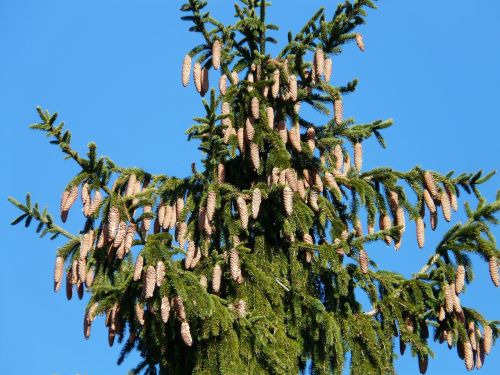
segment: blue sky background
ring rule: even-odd
[[[7,225],[18,212],[6,202],[10,194],[21,199],[30,191],[34,200],[57,212],[60,194],[67,182],[78,170],[39,134],[28,129],[28,125],[36,121],[35,105],[59,112],[73,133],[74,146],[82,152],[89,141],[96,141],[99,152],[111,156],[119,165],[144,167],[152,172],[183,176],[189,173],[190,163],[200,158],[195,143],[187,143],[183,131],[192,124],[191,118],[204,112],[192,84],[184,90],[180,83],[180,65],[185,52],[200,40],[197,34],[187,33],[188,24],[179,20],[181,0],[0,0],[0,156],[3,168],[0,189],[0,232],[2,236],[2,271],[0,275],[0,374],[86,374],[90,375],[123,374],[138,361],[135,353],[119,368],[115,363],[120,347],[108,348],[102,318],[95,323],[90,341],[83,339],[82,322],[85,300],[67,302],[63,293],[56,295],[52,293],[52,272],[55,249],[63,242],[38,239],[33,230]],[[379,3],[380,10],[370,12],[367,25],[362,27],[367,49],[362,55],[354,45],[346,47],[344,54],[334,59],[333,81],[341,84],[355,77],[360,79],[357,93],[345,99],[345,114],[362,122],[393,117],[396,125],[384,133],[389,146],[385,152],[373,141],[366,142],[364,170],[384,164],[405,171],[417,164],[440,172],[494,169],[499,167],[498,146],[500,111],[500,52],[498,48],[500,3],[495,0],[477,2],[424,0],[408,1],[385,0]],[[411,224],[402,250],[398,253],[380,246],[369,253],[383,266],[398,270],[408,276],[425,262],[447,225],[441,220],[437,233],[427,233],[427,247],[418,251]],[[312,0],[276,0],[269,12],[270,21],[283,26],[276,36],[283,40],[288,29],[296,31],[321,4],[333,12],[338,1]],[[500,319],[500,291],[491,285],[486,266],[475,258],[477,279],[462,298],[462,304],[475,306],[490,319]],[[443,345],[432,345],[438,359],[430,361],[428,374],[466,374],[463,362]],[[211,0],[212,13],[224,22],[232,18],[232,1]],[[408,353],[396,362],[399,374],[418,374],[417,361]],[[489,357],[480,373],[484,375],[499,374],[500,354],[498,346]],[[495,177],[483,189],[484,195],[491,200],[500,186],[500,177]],[[81,222],[74,208],[67,228],[77,231]]]

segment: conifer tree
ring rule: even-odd
[[[39,122],[30,127],[46,134],[77,167],[77,173],[63,190],[60,208],[61,221],[79,218],[71,209],[79,195],[82,199],[84,224],[79,234],[70,233],[27,195],[25,203],[9,198],[23,213],[12,224],[37,222],[37,233],[66,239],[55,255],[54,287],[57,292],[64,281],[68,299],[88,293],[90,297],[83,319],[84,337],[89,338],[95,319],[102,315],[109,330],[109,346],[116,341],[123,346],[118,364],[134,349],[143,357],[132,373],[157,374],[298,374],[310,362],[314,374],[342,374],[349,365],[351,374],[394,374],[395,344],[403,355],[408,346],[422,374],[427,370],[431,340],[455,347],[468,370],[482,366],[500,332],[499,321],[487,321],[480,312],[461,304],[460,298],[474,278],[470,254],[479,255],[484,261],[477,269],[490,273],[493,284],[499,286],[498,263],[500,254],[489,226],[497,224],[500,195],[490,204],[480,195],[479,186],[492,176],[480,173],[445,174],[416,167],[403,173],[387,167],[363,171],[363,142],[373,136],[386,148],[381,132],[391,126],[392,120],[377,120],[363,125],[343,116],[343,96],[355,92],[357,80],[345,83],[335,80],[335,57],[349,44],[366,50],[357,26],[364,23],[367,8],[376,8],[371,0],[344,1],[330,16],[323,8],[317,11],[297,34],[290,33],[281,51],[272,57],[265,48],[276,40],[268,34],[278,27],[265,22],[269,4],[264,0],[242,0],[234,5],[236,22],[226,26],[212,17],[204,0],[189,0],[180,8],[202,41],[182,58],[181,84],[189,87],[191,71],[196,91],[200,93],[206,114],[187,130],[188,139],[199,140],[203,167],[192,166],[192,174],[185,178],[151,174],[143,169],[117,166],[109,157],[99,156],[93,142],[84,156],[71,147],[71,134],[57,119],[58,115],[38,108]],[[381,242],[400,251],[413,240],[430,253],[427,263],[409,279],[394,271],[377,269],[376,254],[368,254],[367,243]],[[454,224],[438,244],[426,244],[424,232],[437,227],[439,215],[449,222],[462,192],[477,196],[477,208],[465,206],[468,221]],[[324,123],[312,123],[304,114],[306,105],[324,115]],[[373,309],[364,312],[356,289],[366,292]]]

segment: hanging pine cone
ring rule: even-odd
[[[212,221],[216,206],[216,192],[212,190],[210,190],[207,195],[206,215],[209,221]]]
[[[343,164],[344,164],[342,147],[338,144],[337,143],[334,147],[334,151],[335,167],[336,171],[339,172],[343,169]]]
[[[363,235],[363,231],[362,224],[359,218],[356,218],[354,222],[355,235],[358,237],[362,237]]]
[[[342,124],[343,120],[343,105],[341,97],[338,97],[338,98],[334,100],[334,120],[337,125],[338,125]]]
[[[108,232],[108,236],[112,241],[115,237],[116,233],[117,233],[120,221],[120,216],[118,208],[114,207],[110,208],[108,215],[107,222]]]
[[[300,136],[300,132],[297,126],[293,126],[289,131],[288,137],[292,146],[297,152],[301,152],[302,151],[301,144]]]
[[[113,243],[114,248],[115,247],[119,247],[121,245],[125,238],[127,230],[127,226],[125,222],[124,221],[120,221],[118,225],[118,229],[115,236]]]
[[[451,205],[448,194],[444,191],[442,191],[441,194],[441,204],[443,216],[447,222],[451,222]]]
[[[224,115],[229,115],[230,113],[230,105],[228,102],[224,101],[221,106],[221,114]],[[231,120],[229,116],[227,116],[221,121],[224,126],[229,127],[232,125],[231,122]]]
[[[172,206],[168,205],[165,205],[164,210],[164,212],[163,221],[160,222],[163,229],[166,230],[169,228],[171,222],[172,216]]]
[[[250,154],[252,163],[255,170],[259,170],[260,166],[260,158],[259,149],[258,145],[252,142],[250,144]]]
[[[318,198],[318,191],[311,189],[309,197],[309,201],[311,208],[315,211],[319,211]]]
[[[289,216],[292,214],[293,210],[293,193],[290,187],[286,186],[283,190],[283,203],[284,209],[287,215]]]
[[[181,79],[183,87],[187,87],[188,83],[189,83],[189,79],[191,67],[191,63],[192,61],[191,56],[187,55],[186,55],[183,60],[182,69]]]
[[[87,273],[86,275],[85,284],[87,288],[91,288],[93,284],[95,276],[95,268],[93,267],[91,267]]]
[[[237,133],[238,148],[239,148],[241,154],[245,154],[245,130],[242,126],[241,128],[238,128]]]
[[[185,344],[189,347],[191,347],[193,343],[190,331],[190,327],[188,323],[189,322],[183,321],[181,324],[181,336]]]
[[[62,278],[64,264],[64,260],[61,256],[57,256],[55,261],[54,272],[54,279],[55,283],[60,283],[60,282]]]
[[[282,141],[286,144],[288,137],[287,131],[286,124],[285,120],[280,120],[278,123],[278,133]]]
[[[404,208],[402,207],[398,207],[396,213],[396,225],[401,226],[401,233],[402,235],[405,230],[405,219]]]
[[[461,302],[459,297],[454,292],[455,285],[454,287],[453,283],[451,287],[450,287],[453,293],[452,292],[453,300],[453,308],[455,312],[459,315],[463,314],[463,310],[461,306]]]
[[[463,290],[464,285],[465,281],[465,268],[461,263],[457,268],[456,274],[455,285],[455,292],[456,294],[460,294]]]
[[[259,100],[257,97],[252,97],[251,102],[251,109],[252,117],[255,119],[259,119],[260,115]]]
[[[424,247],[425,235],[425,225],[422,218],[419,215],[416,220],[417,244],[418,243],[419,248],[423,248]]]
[[[204,67],[203,67],[201,71],[201,93],[200,91],[201,96],[204,96],[208,90],[209,88],[209,80],[208,69]]]
[[[90,186],[86,181],[82,186],[81,196],[82,204],[84,211],[84,216],[88,217],[88,210],[90,203],[91,199],[90,194]]]
[[[253,73],[249,73],[247,77],[247,80],[249,84],[247,85],[247,89],[249,93],[253,91],[254,89],[254,77]]]
[[[446,313],[452,313],[454,310],[454,298],[455,290],[451,288],[449,284],[445,284],[444,286],[444,290],[445,304]]]
[[[292,169],[287,169],[285,172],[285,177],[286,183],[294,192],[298,191],[298,182],[296,172]]]
[[[359,33],[358,32],[355,36],[355,40],[357,45],[359,49],[363,52],[365,51],[365,47],[363,39],[361,34]]]
[[[126,196],[128,197],[133,195],[134,194],[135,186],[137,180],[137,176],[135,174],[131,174],[129,177],[127,184],[125,195]]]
[[[325,58],[324,63],[324,78],[326,82],[329,82],[331,78],[332,70],[332,60],[329,58]]]
[[[146,271],[145,290],[145,298],[151,298],[153,295],[155,287],[156,281],[156,271],[154,267],[152,266],[148,266]]]
[[[96,212],[100,205],[102,201],[102,196],[99,190],[97,190],[94,194],[94,196],[89,205],[88,212],[87,212],[89,217],[90,216],[94,214]]]
[[[182,222],[178,224],[176,234],[177,234],[176,238],[178,242],[180,247],[183,248],[186,242],[187,228],[187,224],[186,222]]]
[[[125,254],[126,254],[130,251],[132,247],[135,234],[136,228],[135,224],[132,224],[127,227],[124,242],[124,246]]]
[[[186,316],[185,309],[182,298],[179,296],[175,296],[172,301],[172,304],[175,312],[177,316],[180,321],[186,321]]]
[[[170,312],[170,304],[169,300],[167,296],[163,296],[161,300],[160,313],[163,323],[167,323],[169,318]]]
[[[65,223],[70,209],[77,199],[79,190],[78,189],[78,185],[74,185],[66,189],[62,196],[61,203],[61,220]]]
[[[142,255],[139,255],[137,258],[134,269],[133,280],[136,281],[140,280],[142,274],[144,259]]]
[[[267,123],[269,128],[272,129],[274,128],[274,109],[271,107],[267,107],[266,110]]]
[[[486,325],[484,327],[484,337],[483,341],[484,353],[486,354],[490,354],[492,346],[493,340],[493,332],[490,326]]]
[[[307,135],[307,142],[311,152],[314,152],[315,148],[315,130],[313,127],[309,127],[307,130],[306,137]]]
[[[227,89],[227,76],[224,74],[223,73],[219,79],[219,90],[222,96],[223,94],[223,97],[226,93]]]
[[[304,200],[305,200],[306,196],[306,191],[304,181],[301,179],[299,179],[297,185],[297,190],[301,199]]]
[[[474,355],[471,343],[469,341],[465,341],[463,344],[463,349],[465,365],[467,370],[470,371],[474,368]]]
[[[278,69],[276,69],[273,73],[273,83],[271,89],[271,91],[273,98],[277,98],[279,94],[280,78],[280,73]]]
[[[379,224],[381,230],[387,230],[391,228],[392,226],[391,220],[389,216],[385,213],[380,215],[380,219]],[[387,234],[384,238],[384,242],[385,241],[387,245],[390,245],[392,241],[392,238],[388,235]]]
[[[500,285],[500,279],[498,269],[498,262],[496,256],[491,256],[489,259],[489,271],[491,279],[495,287],[499,287]]]
[[[164,280],[165,276],[165,266],[163,262],[162,261],[158,261],[156,267],[156,284],[159,288],[161,286]]]
[[[436,207],[433,199],[430,192],[426,189],[424,189],[423,192],[423,197],[426,204],[431,214],[436,212]]]
[[[324,73],[324,65],[325,59],[324,52],[321,48],[317,48],[315,52],[314,57],[314,66],[316,77],[319,79]]]
[[[231,278],[239,284],[241,284],[243,280],[241,270],[239,254],[236,249],[232,249],[230,252],[230,256],[229,260],[230,264],[230,272]]]
[[[290,95],[290,99],[294,102],[298,101],[297,100],[298,92],[297,81],[297,77],[294,75],[290,75],[288,81],[289,91]]]
[[[255,130],[253,124],[254,123],[253,119],[249,118],[247,118],[245,124],[245,139],[248,143],[249,142],[253,141],[255,133]]]
[[[237,85],[239,81],[239,77],[237,72],[236,71],[232,71],[231,75],[231,79],[232,79],[234,85]]]
[[[428,356],[427,354],[423,355],[419,354],[418,357],[418,362],[420,374],[425,374],[427,370],[428,366]]]
[[[367,252],[363,249],[361,249],[359,255],[359,264],[361,272],[364,274],[368,273],[369,259]]]
[[[145,321],[144,320],[144,309],[143,305],[138,302],[135,305],[135,310],[136,316],[138,321],[141,326],[144,325]]]
[[[217,39],[213,42],[212,47],[212,64],[215,70],[218,70],[220,66],[221,53],[222,47],[220,40]]]
[[[430,213],[430,220],[431,228],[433,231],[436,230],[438,222],[438,218],[437,211]]]
[[[475,323],[472,321],[470,321],[468,325],[468,330],[469,340],[471,344],[473,350],[476,351],[477,349],[477,342],[475,332]]]
[[[255,188],[253,191],[252,196],[252,217],[253,219],[257,219],[259,213],[262,197],[262,196],[261,192],[259,188]]]
[[[219,163],[217,167],[217,180],[219,184],[221,184],[225,182],[225,168],[224,164],[220,163]]]
[[[195,241],[189,240],[188,242],[188,246],[185,257],[184,262],[185,269],[190,269],[192,261],[195,255],[196,250],[196,246],[194,242]]]
[[[354,145],[354,162],[355,166],[358,171],[361,171],[363,160],[363,154],[362,145],[360,142],[356,142]]]
[[[439,312],[438,319],[440,322],[444,320],[446,315],[446,314],[445,310],[443,306],[440,306]]]
[[[143,231],[146,232],[150,230],[151,224],[151,219],[149,218],[144,218],[142,225]],[[152,212],[152,208],[151,205],[145,205],[143,209],[144,213],[146,213],[148,214]]]
[[[68,300],[71,300],[72,296],[72,291],[73,285],[72,280],[73,278],[71,270],[67,272],[66,277],[66,285],[65,283],[66,290],[66,296]]]
[[[248,226],[248,214],[246,202],[244,198],[240,196],[240,197],[237,198],[237,207],[240,218],[242,228],[247,230]]]
[[[448,196],[450,203],[452,209],[456,212],[458,211],[458,206],[457,197],[454,191],[453,191],[446,185],[444,185],[445,190]]]
[[[478,345],[478,347],[475,353],[476,354],[475,359],[475,365],[477,369],[481,369],[483,367],[485,358],[485,354],[482,345]]]
[[[427,189],[431,195],[434,200],[439,200],[440,196],[432,173],[428,171],[427,171],[425,172],[424,173],[424,179],[425,185]]]
[[[78,278],[81,283],[84,283],[86,278],[86,258],[81,258],[79,259],[78,260]]]
[[[215,264],[213,271],[212,280],[212,289],[215,294],[218,294],[220,291],[221,282],[222,276],[222,272],[221,268],[219,264]]]
[[[199,62],[197,62],[194,64],[193,71],[193,76],[195,87],[197,92],[200,93],[202,92],[202,70],[201,66]]]

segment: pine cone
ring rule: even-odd
[[[448,194],[444,191],[442,191],[441,196],[441,202],[442,212],[444,217],[447,222],[450,222],[451,220],[451,205]]]
[[[111,207],[109,211],[107,220],[108,234],[109,239],[114,240],[118,229],[120,221],[120,216],[118,208],[114,207]]]
[[[254,77],[253,73],[248,73],[247,80],[249,84],[247,84],[247,89],[249,93],[253,91],[254,89]]]
[[[216,39],[212,45],[212,64],[215,70],[218,70],[220,66],[221,52],[222,46],[220,40]]]
[[[424,189],[423,193],[423,197],[426,204],[431,214],[436,213],[436,207],[433,199],[430,192],[426,189]]]
[[[389,216],[385,213],[380,215],[379,224],[381,230],[387,230],[391,228],[392,226],[391,220]],[[384,238],[385,241],[387,245],[390,245],[392,241],[392,238],[388,235],[387,234]]]
[[[144,325],[145,321],[144,320],[144,309],[143,305],[138,302],[135,305],[135,310],[136,316],[138,321],[141,326]]]
[[[221,268],[219,264],[216,264],[214,267],[213,271],[212,282],[212,289],[215,294],[218,294],[220,291],[221,282],[222,276],[222,272]]]
[[[418,362],[420,374],[425,374],[427,370],[428,366],[428,356],[427,354],[423,355],[419,354],[418,357]]]
[[[248,215],[247,206],[244,198],[240,196],[240,197],[237,198],[237,206],[240,218],[242,228],[247,230],[248,226]]]
[[[239,284],[241,284],[243,280],[241,271],[239,254],[236,249],[232,249],[230,252],[230,272],[231,278]]]
[[[334,100],[334,119],[336,124],[339,125],[343,122],[343,105],[341,97],[340,97]]]
[[[177,238],[176,238],[178,242],[180,247],[183,248],[186,242],[187,228],[187,224],[186,222],[182,222],[178,224],[177,229]]]
[[[193,343],[190,331],[190,327],[188,323],[189,322],[183,321],[181,324],[181,336],[185,344],[189,347],[191,347]]]
[[[314,154],[315,146],[315,130],[313,127],[309,127],[306,134],[307,136],[307,142],[309,147],[312,153],[313,152]]]
[[[250,144],[250,154],[252,163],[255,170],[259,170],[260,166],[260,158],[259,149],[258,145],[252,142]]]
[[[452,289],[449,284],[445,284],[444,287],[445,306],[446,312],[447,313],[451,314],[454,310],[454,297],[455,293],[454,288]]]
[[[444,185],[445,190],[449,198],[450,203],[453,210],[456,212],[458,211],[458,206],[457,197],[454,191],[450,190],[447,185]]]
[[[193,71],[193,76],[195,87],[197,92],[200,93],[202,92],[202,70],[201,66],[199,62],[197,62],[194,64]]]
[[[304,181],[301,179],[299,179],[297,185],[297,190],[301,199],[304,200],[305,200],[306,196],[306,191]]]
[[[79,259],[78,260],[78,278],[81,283],[84,283],[86,279],[86,258],[81,258]]]
[[[57,284],[58,283],[61,281],[62,277],[64,264],[64,260],[61,256],[57,256],[55,261],[54,274],[54,280]]]
[[[252,117],[255,119],[259,119],[260,115],[259,100],[257,97],[252,97],[251,102],[251,109]]]
[[[126,254],[130,251],[132,247],[135,234],[136,228],[135,224],[132,224],[127,227],[124,242],[124,246],[125,254]]]
[[[436,230],[438,222],[438,218],[437,211],[433,212],[435,213],[430,213],[430,220],[431,228],[433,231]]]
[[[453,283],[450,287],[453,293],[452,292],[453,300],[453,308],[456,313],[460,315],[463,314],[463,310],[461,306],[461,302],[459,296],[454,293],[454,289],[455,287]]]
[[[485,355],[484,350],[482,346],[482,344],[479,344],[477,350],[476,349],[475,365],[477,369],[481,369],[483,367],[485,359]]]
[[[465,281],[465,269],[464,267],[461,263],[457,268],[456,274],[455,285],[455,292],[456,294],[460,294],[463,290],[464,285]]]
[[[443,306],[440,306],[439,312],[438,319],[440,322],[444,320],[446,315],[446,314],[445,310]]]
[[[469,339],[473,350],[476,351],[477,349],[477,342],[475,332],[475,323],[472,321],[470,321],[468,325],[468,329]]]
[[[495,287],[499,287],[500,285],[500,279],[498,269],[498,262],[496,256],[491,256],[489,259],[489,271],[491,279]]]
[[[419,248],[423,248],[424,247],[425,235],[425,225],[422,218],[419,215],[416,220],[417,241]]]
[[[61,218],[63,222],[66,222],[67,217],[70,209],[77,199],[79,190],[78,189],[78,185],[75,185],[66,189],[67,192],[68,193],[64,192],[61,200]]]
[[[356,218],[354,222],[354,227],[356,236],[358,237],[362,237],[363,235],[363,231],[362,224],[359,218]]]
[[[86,276],[85,283],[87,288],[91,288],[93,284],[95,276],[95,268],[93,267],[91,267],[87,273]]]
[[[149,231],[149,230],[151,226],[151,220],[150,218],[146,218],[143,220],[142,227],[145,232]],[[150,213],[152,212],[152,208],[151,205],[145,205],[143,209],[144,213]]]
[[[396,212],[396,225],[401,226],[401,235],[405,230],[405,216],[403,207],[398,207],[397,211]]]
[[[314,59],[314,66],[316,77],[319,79],[324,73],[324,66],[325,58],[323,50],[321,48],[317,48],[315,52]]]
[[[84,209],[84,216],[88,217],[88,207],[90,204],[91,199],[90,194],[90,185],[86,182],[82,185],[82,189],[81,194],[82,205]]]
[[[186,88],[189,82],[189,79],[191,67],[191,61],[192,61],[191,57],[187,54],[184,58],[183,60],[181,77],[182,85]]]
[[[88,216],[90,216],[92,215],[96,212],[100,205],[102,201],[102,196],[99,190],[98,190],[94,193],[94,197],[91,201],[88,210]]]
[[[142,255],[139,255],[137,258],[134,269],[133,280],[136,281],[140,280],[141,278],[143,267],[144,259]]]
[[[338,144],[337,143],[334,147],[334,151],[335,167],[336,171],[340,172],[342,170],[344,162],[343,159],[343,154],[342,147]]]
[[[118,247],[121,245],[125,238],[127,231],[127,225],[124,221],[120,221],[118,226],[118,230],[117,231],[114,239],[113,244],[114,247]]]
[[[300,132],[297,126],[293,126],[289,131],[288,137],[292,146],[297,152],[301,152],[302,151],[301,144],[300,136]]]
[[[483,339],[484,353],[486,354],[490,354],[492,348],[493,338],[493,332],[490,326],[486,325],[485,327],[484,325],[484,341]]]
[[[230,105],[228,102],[224,101],[221,106],[221,114],[224,115],[229,115],[230,113]],[[230,117],[228,116],[221,121],[224,126],[228,127],[232,125]]]
[[[368,273],[369,262],[369,258],[367,252],[363,249],[361,249],[359,255],[359,264],[361,272],[364,274]]]
[[[289,91],[290,95],[290,99],[294,102],[298,101],[297,100],[298,91],[297,84],[297,79],[295,75],[290,75],[288,81]]]
[[[172,218],[172,206],[168,205],[165,205],[165,209],[164,214],[163,221],[160,222],[163,229],[166,230],[170,227],[170,225]]]
[[[332,60],[329,58],[325,58],[324,65],[324,78],[326,82],[329,82],[331,78],[332,70]]]
[[[467,370],[470,371],[474,368],[474,355],[471,343],[469,341],[465,341],[463,344],[463,348],[465,364]]]
[[[145,298],[151,298],[153,295],[155,287],[156,281],[156,271],[154,267],[152,266],[148,266],[146,271]]]
[[[359,49],[363,52],[365,51],[365,47],[362,36],[360,33],[357,33],[355,37],[355,40],[357,45]]]
[[[287,169],[285,172],[285,177],[286,183],[294,192],[298,191],[298,182],[297,178],[296,173],[293,169]]]
[[[185,268],[186,269],[190,269],[192,261],[195,255],[196,250],[196,246],[194,242],[194,241],[189,240],[191,241],[188,241],[188,246],[184,262]]]
[[[220,163],[219,165],[218,163],[218,174],[217,172],[218,179],[218,183],[221,184],[225,182],[225,168],[224,164]]]
[[[135,186],[137,181],[137,177],[135,174],[131,174],[129,177],[126,190],[125,195],[126,196],[128,197],[133,195],[135,190]]]
[[[326,184],[339,200],[341,199],[341,192],[339,187],[334,177],[330,172],[326,172],[325,175],[325,180]]]
[[[434,200],[439,200],[440,196],[437,187],[432,173],[428,171],[424,172],[424,179],[425,185],[427,189],[431,195]]]
[[[245,130],[242,126],[241,128],[238,128],[237,133],[238,148],[239,148],[241,154],[245,154]]]
[[[262,196],[261,192],[259,188],[255,188],[253,191],[252,198],[252,217],[253,219],[257,219],[259,213],[262,197]]]
[[[311,189],[309,197],[309,201],[311,208],[315,211],[319,211],[318,198],[318,191]]]
[[[355,166],[358,171],[361,171],[363,160],[363,154],[362,145],[360,142],[356,142],[354,145],[354,162]]]
[[[167,296],[163,296],[161,300],[160,313],[163,323],[167,323],[169,318],[170,312],[170,303]]]
[[[284,209],[287,215],[289,216],[292,214],[293,210],[293,193],[290,187],[286,186],[283,190],[283,203]]]
[[[165,276],[165,266],[163,262],[162,261],[158,261],[156,267],[156,284],[159,288],[161,286],[164,280]]]
[[[66,285],[66,296],[68,300],[71,300],[72,296],[72,290],[73,286],[72,279],[73,279],[72,272],[70,271],[68,271],[66,275],[66,282],[65,287]]]
[[[209,80],[208,69],[204,67],[203,67],[201,71],[201,93],[200,91],[201,96],[204,96],[208,90],[209,88]]]
[[[247,118],[245,124],[245,138],[247,142],[249,142],[253,141],[254,137],[255,131],[253,124],[254,123],[253,119],[249,118]]]
[[[216,206],[216,192],[212,190],[210,190],[207,195],[207,199],[206,214],[209,221],[212,221]]]
[[[234,85],[237,85],[239,81],[238,73],[235,71],[234,70],[231,74],[231,77],[234,83]]]
[[[182,298],[179,296],[175,296],[172,301],[173,307],[177,316],[179,320],[183,322],[186,321],[186,314],[185,309]]]
[[[347,176],[351,168],[351,162],[349,153],[348,153],[345,155],[344,170],[342,174],[343,177]]]
[[[278,134],[285,145],[288,139],[287,129],[285,120],[280,120],[278,123]]]
[[[296,101],[294,105],[294,113],[298,115],[300,111],[301,106],[301,102],[300,101]]]
[[[272,85],[271,91],[273,98],[277,98],[279,94],[280,80],[280,73],[278,69],[276,69],[273,73],[273,81],[274,81]]]
[[[274,128],[274,109],[271,107],[267,107],[266,110],[267,123],[269,128],[272,129]]]

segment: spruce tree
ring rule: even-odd
[[[48,211],[32,203],[28,193],[25,203],[9,198],[23,213],[12,224],[37,222],[36,231],[53,239],[63,236],[66,241],[56,252],[53,287],[58,291],[64,282],[68,299],[90,293],[82,324],[87,339],[96,318],[102,315],[109,330],[109,346],[118,341],[123,347],[118,364],[134,349],[143,357],[132,373],[157,374],[298,374],[310,363],[313,374],[341,374],[348,365],[352,374],[394,374],[395,345],[402,355],[407,347],[416,358],[421,374],[427,370],[431,340],[456,348],[467,369],[480,368],[500,332],[499,321],[487,321],[480,312],[462,305],[459,298],[473,278],[472,253],[484,260],[495,286],[499,286],[498,262],[500,254],[489,226],[497,224],[500,195],[491,204],[482,197],[478,187],[492,176],[480,173],[445,174],[416,167],[404,173],[387,167],[363,171],[363,142],[373,136],[385,147],[381,132],[391,126],[392,120],[379,120],[363,125],[343,116],[343,96],[355,92],[357,80],[343,84],[332,78],[332,66],[344,47],[355,43],[362,52],[366,48],[356,26],[364,23],[367,8],[376,8],[371,0],[344,1],[331,16],[320,8],[297,34],[288,33],[288,40],[276,57],[265,51],[268,44],[277,42],[268,34],[278,27],[265,22],[269,4],[264,0],[242,0],[234,5],[236,22],[226,26],[212,17],[204,0],[188,0],[181,8],[192,31],[200,34],[202,42],[187,53],[182,64],[181,83],[189,87],[191,74],[206,113],[187,132],[189,139],[199,140],[204,164],[185,178],[151,174],[141,168],[118,167],[110,158],[98,155],[95,143],[89,143],[86,156],[71,148],[71,134],[53,113],[37,108],[40,121],[30,127],[46,134],[77,167],[77,173],[61,194],[60,217],[65,223],[78,196],[82,199],[84,223],[77,235],[64,229]],[[415,241],[424,248],[426,230],[436,228],[440,216],[450,222],[462,192],[477,196],[477,208],[464,204],[468,221],[454,224],[438,244],[425,246],[431,249],[429,260],[408,279],[394,271],[377,269],[375,254],[368,254],[369,243],[383,243],[400,251],[403,242]],[[308,121],[306,106],[324,115],[324,124]],[[364,312],[357,289],[367,294],[373,309]],[[408,231],[408,221],[415,221],[416,235]]]

